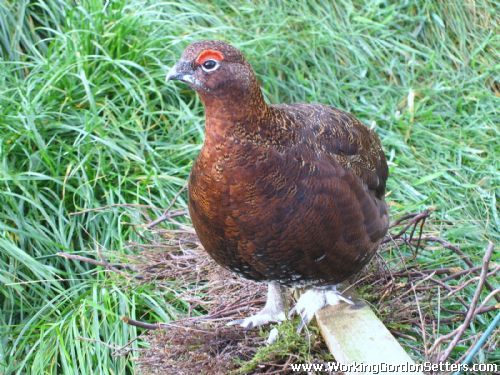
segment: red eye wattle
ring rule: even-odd
[[[198,56],[196,60],[196,64],[198,65],[202,65],[205,61],[210,60],[215,60],[220,62],[220,61],[224,60],[224,56],[221,52],[214,50],[209,49],[201,52]]]

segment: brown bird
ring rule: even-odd
[[[345,300],[334,286],[358,272],[376,252],[388,228],[388,212],[384,197],[388,169],[379,138],[351,114],[329,106],[318,104],[266,104],[252,68],[239,50],[221,41],[199,41],[188,46],[177,63],[168,74],[167,79],[183,81],[198,93],[205,107],[206,117],[205,141],[191,172],[189,182],[189,211],[196,233],[207,252],[222,266],[246,278],[268,282],[268,297],[264,308],[258,314],[236,322],[247,328],[285,319],[282,286],[307,287],[307,291],[300,297],[290,314],[297,313],[303,318],[299,330],[312,319],[317,309]]]

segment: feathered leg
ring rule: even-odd
[[[245,329],[249,329],[267,324],[271,322],[281,322],[286,319],[284,298],[283,295],[282,288],[279,283],[274,281],[268,283],[268,290],[266,303],[263,309],[256,314],[243,319],[235,320],[227,324],[230,325],[239,325]]]
[[[335,305],[341,302],[345,302],[352,305],[354,303],[341,295],[338,291],[335,285],[328,285],[330,286],[319,287],[315,287],[308,290],[300,296],[295,306],[290,310],[289,317],[291,317],[295,314],[298,314],[301,318],[301,322],[297,328],[297,332],[300,332],[313,318],[316,312],[322,308],[329,305]]]

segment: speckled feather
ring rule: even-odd
[[[206,108],[206,135],[203,147],[192,169],[189,184],[189,210],[196,232],[207,252],[221,265],[245,277],[256,280],[276,280],[285,285],[338,283],[358,272],[373,256],[388,228],[388,214],[384,198],[385,186],[388,174],[386,161],[378,136],[350,114],[332,107],[318,104],[267,105],[264,100],[252,69],[238,50],[220,41],[205,41],[192,44],[185,50],[181,61],[190,63],[196,80],[192,86],[199,94]],[[225,55],[219,70],[209,74],[195,66],[196,57],[209,48]]]

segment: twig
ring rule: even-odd
[[[87,263],[97,266],[101,266],[111,271],[118,272],[124,275],[124,272],[120,270],[122,269],[130,271],[135,272],[137,271],[133,267],[129,265],[119,264],[112,264],[104,260],[98,260],[78,255],[74,254],[70,254],[65,252],[59,252],[55,255],[62,257],[66,259],[71,260]],[[142,276],[138,275],[134,277],[137,279],[142,279]]]
[[[389,275],[392,282],[394,283],[394,279],[395,280],[391,270],[386,260],[377,252],[376,255],[381,262],[386,271]]]
[[[142,349],[136,348],[129,348],[133,343],[140,339],[141,339],[143,334],[139,334],[134,338],[130,340],[124,345],[118,348],[112,352],[112,356],[122,356],[134,351],[139,351]]]
[[[450,292],[453,290],[451,286],[447,284],[442,282],[441,280],[431,277],[429,280],[436,284],[437,284]],[[458,296],[456,298],[464,307],[468,308],[469,305],[468,305],[462,297]]]
[[[414,337],[410,335],[400,332],[394,329],[389,328],[390,332],[394,335],[402,338],[411,340],[415,342],[418,342],[418,340]]]
[[[448,276],[443,278],[442,281],[445,282],[451,280],[451,279],[455,279],[462,276],[470,273],[474,273],[481,270],[481,266],[476,266],[468,269],[467,269],[454,273],[453,273]]]
[[[420,213],[410,213],[402,216],[397,219],[392,223],[390,224],[390,228],[392,228],[409,219],[415,218],[416,217],[429,216],[433,209],[427,209]]]
[[[480,307],[480,308],[486,305],[486,304],[491,298],[495,296],[499,293],[500,293],[500,288],[497,288],[488,295],[484,299]],[[500,304],[497,304],[497,309],[499,305],[500,307]]]
[[[474,264],[466,254],[457,246],[441,238],[434,236],[426,236],[421,238],[422,241],[438,242],[444,247],[456,253],[470,268],[474,268]],[[493,291],[495,289],[486,279],[484,285],[489,291]],[[497,302],[500,302],[500,296],[495,296]]]
[[[475,277],[474,277],[468,280],[458,287],[452,291],[448,293],[449,294],[445,297],[448,297],[462,290],[472,283],[478,280],[479,278],[479,276]],[[495,274],[500,270],[500,266],[497,265],[493,270],[489,272],[486,276],[487,277],[491,276]]]
[[[83,262],[91,264],[98,266],[101,266],[106,267],[106,263],[102,261],[100,261],[86,257],[74,254],[70,254],[63,252],[59,252],[55,255],[65,258],[69,260],[74,260]]]
[[[348,291],[354,288],[358,285],[362,283],[364,281],[372,276],[373,275],[367,274],[369,275],[366,275],[357,280],[353,283],[348,285],[345,289],[342,290],[342,294],[344,294]]]
[[[493,311],[499,310],[500,308],[498,305],[494,305],[486,306],[484,301],[476,310],[474,314],[474,315],[478,315],[486,313]],[[462,311],[452,311],[447,309],[446,311],[454,314],[461,315],[466,315],[466,312]]]
[[[471,321],[475,315],[476,307],[480,297],[482,289],[485,284],[487,273],[488,275],[489,262],[490,262],[494,247],[493,243],[490,242],[483,258],[483,262],[479,281],[468,311],[463,323],[455,330],[449,334],[438,338],[431,349],[431,350],[435,348],[444,340],[454,335],[454,337],[444,352],[441,353],[438,357],[438,362],[445,362],[448,357],[459,341],[465,331],[468,327]]]
[[[124,323],[141,328],[151,330],[163,329],[164,323],[155,323],[153,324],[140,321],[129,318],[129,317],[124,316],[120,318]]]
[[[395,240],[399,238],[406,233],[408,229],[412,226],[416,226],[421,220],[425,220],[430,214],[430,210],[425,210],[418,214],[414,214],[406,215],[399,219],[389,227],[393,228],[393,227],[398,225],[405,220],[411,218],[408,222],[397,234],[393,235],[389,234],[382,242],[382,244]],[[421,238],[419,235],[419,242]],[[414,229],[412,233],[413,236]]]
[[[418,312],[420,321],[420,327],[421,329],[423,342],[425,358],[426,357],[428,356],[428,346],[425,327],[425,320],[423,317],[418,298],[415,288],[414,284],[412,282],[411,284],[411,288],[412,288],[415,299]]]
[[[411,268],[407,270],[398,271],[393,274],[396,277],[403,277],[420,276],[424,274],[428,274],[433,273],[437,275],[448,274],[455,275],[458,273],[452,273],[457,270],[457,267],[443,267],[445,268],[427,269],[419,270],[415,270]],[[471,272],[469,269],[464,271],[460,271],[462,274]],[[480,266],[476,268],[479,270],[481,268]],[[441,280],[443,281],[446,279],[444,278]]]
[[[145,228],[150,229],[154,227],[160,223],[169,219],[174,216],[171,215],[173,214],[169,214],[170,209],[172,208],[178,198],[187,187],[189,185],[186,183],[176,194],[170,203],[161,216],[156,219],[150,223]]]
[[[145,209],[158,209],[158,207],[150,205],[136,204],[125,203],[123,204],[112,204],[100,207],[86,209],[69,213],[70,216],[77,215],[81,215],[90,212],[103,211],[111,208],[122,207],[144,208]]]
[[[55,255],[65,258],[65,259],[78,261],[108,268],[109,263],[104,261],[101,261],[86,257],[74,254],[70,254],[65,252],[59,252]],[[116,267],[120,267],[122,268],[129,269],[130,266],[122,265],[117,264],[119,265],[113,265]]]
[[[111,345],[101,340],[90,338],[79,336],[77,336],[76,339],[78,340],[100,344],[108,348],[108,349],[117,350],[119,349],[119,347],[114,345]]]
[[[102,252],[101,246],[96,242],[96,251],[99,257],[104,264],[107,269],[118,273],[123,273],[121,270],[116,267],[115,267],[107,261]]]
[[[480,349],[481,348],[498,325],[500,321],[500,313],[498,313],[494,319],[489,325],[484,333],[476,338],[475,342],[469,348],[459,360],[454,363],[469,364]],[[455,372],[454,375],[458,374],[460,372]]]
[[[423,229],[427,218],[428,216],[424,217],[423,217],[422,221],[421,219],[419,234],[415,251],[415,258],[420,247],[422,237],[423,233]],[[409,237],[412,238],[412,237],[413,236]],[[415,227],[416,229],[416,226]]]
[[[418,280],[415,284],[414,286],[412,283],[412,288],[403,293],[398,297],[401,298],[401,299],[408,294],[414,289],[421,284],[430,279],[432,280],[432,279],[435,274],[433,273],[428,275],[422,279]]]

